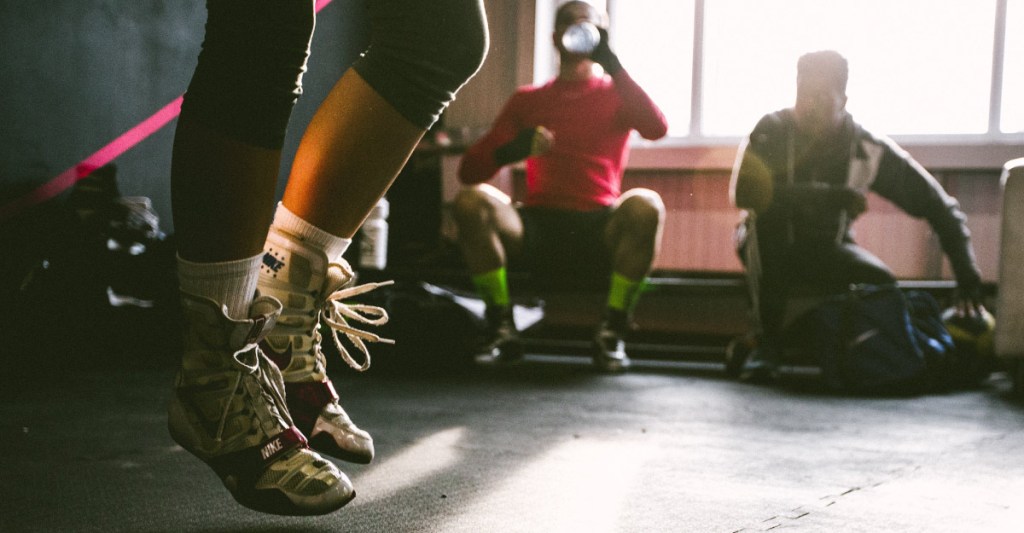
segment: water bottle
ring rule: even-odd
[[[387,266],[388,236],[388,227],[387,218],[389,214],[389,204],[386,198],[381,198],[369,213],[360,230],[360,240],[358,264],[361,268],[368,269],[382,270]]]
[[[593,24],[589,22],[579,22],[568,27],[563,34],[561,38],[562,46],[567,52],[578,55],[588,56],[594,51],[601,41],[601,36],[597,27]]]

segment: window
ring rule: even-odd
[[[896,135],[990,136],[1020,136],[1024,127],[1024,57],[1024,0],[646,0],[607,0],[611,17],[613,46],[631,73],[667,113],[672,137],[686,139],[735,138],[746,134],[763,114],[791,105],[795,94],[795,63],[801,53],[823,49],[838,49],[850,61],[849,109],[858,121],[878,132]]]
[[[1024,0],[1010,0],[1007,6],[1003,65],[1002,78],[1003,84],[1001,93],[1002,101],[1000,124],[1002,133],[1024,133]]]
[[[694,16],[694,0],[646,0],[642,2],[616,2],[609,15],[615,19],[611,29],[616,53],[632,75],[659,105],[669,121],[670,128],[669,135],[684,136],[688,134],[691,118]]]

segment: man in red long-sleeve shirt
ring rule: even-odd
[[[661,111],[624,69],[609,47],[604,14],[585,1],[569,1],[558,8],[553,39],[561,59],[558,77],[542,86],[520,88],[508,101],[488,133],[466,151],[458,173],[464,186],[453,203],[460,245],[477,290],[486,301],[489,334],[475,360],[481,364],[511,363],[521,358],[522,350],[511,314],[506,269],[509,257],[521,257],[527,269],[549,287],[577,286],[589,280],[610,281],[607,312],[595,335],[593,357],[596,368],[614,373],[629,366],[623,343],[631,312],[658,251],[665,210],[659,194],[646,188],[621,192],[622,175],[628,155],[628,139],[633,129],[646,139],[659,139],[667,133],[667,123]],[[505,194],[487,183],[502,166],[526,159],[526,198],[523,206],[516,208]],[[563,35],[572,25],[588,21],[599,29],[600,42],[590,54],[571,53],[563,43]]]

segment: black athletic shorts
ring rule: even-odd
[[[592,211],[573,211],[530,206],[518,208],[524,227],[522,256],[511,260],[510,266],[512,270],[526,270],[537,287],[550,290],[569,289],[598,289],[607,287],[611,272],[611,255],[605,244],[604,232],[612,213],[611,207]]]

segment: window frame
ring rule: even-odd
[[[1024,155],[1024,133],[1003,133],[999,131],[1002,109],[1002,96],[1007,7],[1009,0],[996,0],[992,74],[987,132],[976,134],[938,134],[892,135],[893,140],[909,152],[926,167],[936,169],[981,169],[1000,168],[1007,161]],[[695,0],[695,9],[689,132],[684,136],[675,136],[652,142],[636,138],[632,141],[632,155],[629,165],[630,169],[731,168],[736,156],[736,149],[744,136],[706,136],[701,133],[702,109],[702,92],[701,73],[703,65],[704,6],[708,0]],[[556,57],[550,42],[550,30],[544,29],[553,27],[553,14],[560,0],[535,0],[524,4],[532,4],[534,15],[532,28],[525,28],[524,35],[532,35],[532,53],[522,54],[517,69],[517,79],[522,85],[551,79],[555,71]],[[634,0],[607,0],[609,14],[613,22],[612,39],[616,38],[614,30],[614,19],[617,6]]]

